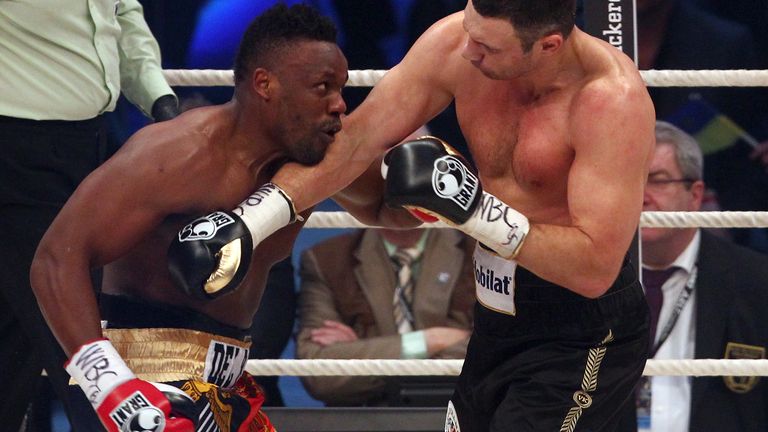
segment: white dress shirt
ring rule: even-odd
[[[85,120],[114,109],[121,92],[147,115],[151,113],[153,102],[161,96],[174,94],[162,75],[159,47],[144,19],[142,5],[136,0],[28,0],[0,1],[0,115],[35,120]]]
[[[651,378],[651,428],[638,430],[656,432],[688,432],[689,425],[692,379],[688,376],[657,376]],[[658,340],[674,312],[675,304],[688,281],[696,264],[700,245],[701,234],[698,230],[688,246],[672,265],[680,267],[662,286],[663,302],[654,342],[658,344]],[[678,317],[677,321],[666,339],[655,354],[654,359],[694,359],[695,350],[695,314],[696,292],[695,287]]]

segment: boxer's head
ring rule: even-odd
[[[266,11],[252,22],[244,35],[234,66],[237,99],[241,101],[251,100],[258,108],[254,122],[261,122],[271,139],[286,151],[289,157],[303,164],[316,164],[322,159],[328,147],[341,127],[341,116],[347,108],[340,93],[348,77],[347,62],[336,42],[336,28],[330,20],[308,6],[299,4],[289,7],[279,4]]]
[[[575,25],[576,0],[469,0],[465,9],[463,26],[467,34],[467,41],[462,55],[489,78],[496,79],[511,79],[530,71],[541,54],[556,51],[570,35]]]

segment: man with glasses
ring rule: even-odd
[[[764,358],[768,339],[768,330],[761,317],[768,306],[768,257],[737,245],[698,228],[644,228],[641,233],[644,287],[651,311],[650,357],[657,359],[727,358]],[[768,431],[768,383],[756,377],[710,377],[660,376],[641,381],[637,393],[639,430],[676,432],[706,430],[735,431]],[[704,190],[702,153],[695,139],[672,124],[658,121],[655,128],[656,146],[644,194],[644,211],[700,211]]]

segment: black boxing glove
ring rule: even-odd
[[[167,256],[171,278],[180,289],[192,297],[205,300],[216,298],[235,289],[242,281],[247,273],[253,249],[272,233],[296,220],[296,214],[291,200],[280,188],[271,183],[267,183],[256,191],[232,211],[217,211],[193,221],[181,229],[170,245]]]
[[[382,174],[385,179],[384,201],[387,205],[405,207],[421,220],[431,222],[440,219],[473,237],[504,258],[515,258],[529,230],[528,219],[491,194],[483,191],[481,183],[473,167],[453,148],[438,138],[427,136],[405,142],[391,149],[385,156],[382,166]]]

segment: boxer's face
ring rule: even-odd
[[[277,101],[276,127],[279,139],[283,142],[290,157],[300,163],[308,165],[313,165],[320,162],[325,154],[329,145],[334,141],[335,135],[341,128],[341,116],[346,110],[346,105],[342,97],[342,91],[348,76],[346,59],[336,44],[317,41],[303,41],[295,43],[279,70],[279,94]]]
[[[500,80],[512,79],[521,76],[533,69],[535,57],[533,51],[524,52],[521,41],[509,21],[499,18],[482,17],[474,8],[470,0],[464,11],[463,27],[466,33],[462,56],[469,61],[487,77],[491,79]]]

